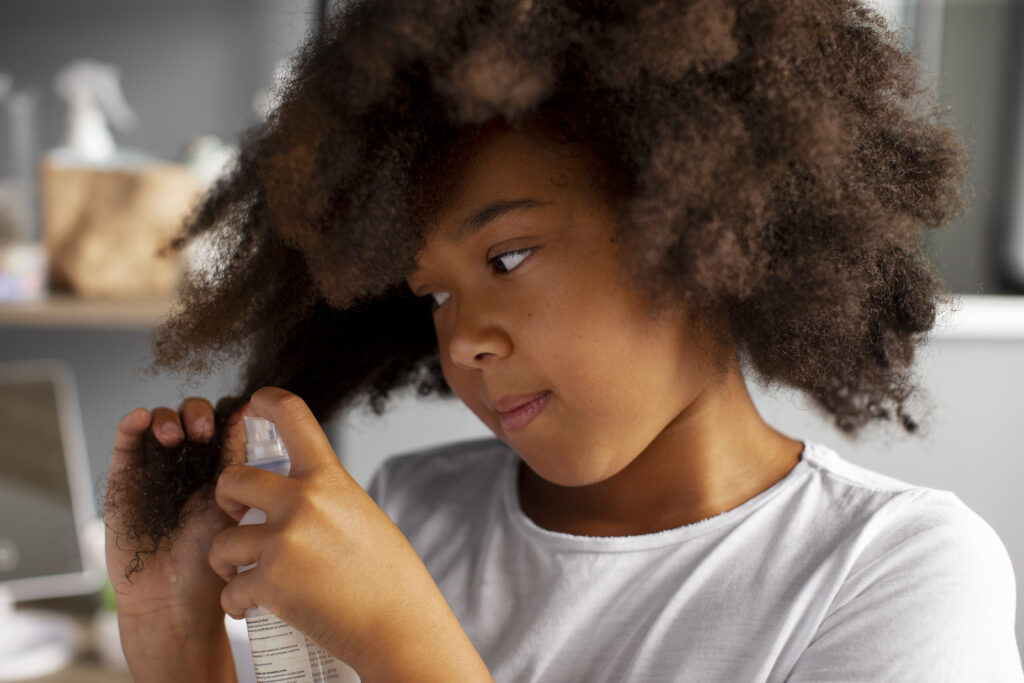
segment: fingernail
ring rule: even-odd
[[[206,419],[200,419],[193,423],[193,430],[196,438],[206,439],[212,436],[213,432],[213,428],[211,422]]]
[[[180,438],[184,435],[180,427],[172,422],[163,425],[160,430],[161,435],[167,438]]]

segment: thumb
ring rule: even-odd
[[[291,460],[290,476],[299,477],[326,466],[338,466],[339,462],[319,423],[304,401],[296,395],[286,390],[274,387],[263,387],[252,394],[248,411],[249,416],[261,417],[273,422],[287,449]]]

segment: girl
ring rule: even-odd
[[[117,581],[122,643],[138,680],[233,680],[222,618],[262,604],[357,670],[363,680],[574,681],[1023,680],[1014,637],[1014,578],[1005,550],[990,528],[951,494],[916,487],[854,467],[823,445],[796,440],[762,421],[750,400],[743,375],[802,388],[849,433],[891,419],[912,432],[912,356],[932,325],[942,288],[919,253],[923,228],[947,222],[962,206],[963,146],[936,119],[914,63],[877,15],[854,0],[691,0],[684,2],[422,2],[348,3],[301,52],[275,114],[248,135],[237,167],[206,199],[176,246],[201,238],[219,251],[216,268],[187,272],[175,315],[156,336],[156,363],[198,372],[241,348],[248,362],[240,395],[213,407],[203,399],[126,415],[119,425],[108,497],[108,567]],[[409,385],[459,397],[498,437],[390,460],[365,493],[340,466],[317,422],[362,396],[380,411],[391,389]],[[242,412],[274,420],[293,457],[292,478],[243,467]],[[250,505],[268,512],[265,525],[235,526]]]

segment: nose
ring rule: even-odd
[[[490,307],[484,302],[476,302],[463,299],[458,307],[454,323],[447,341],[447,349],[453,364],[466,369],[478,369],[489,363],[507,356],[512,351],[512,342],[505,328],[499,322],[496,316],[489,314]]]

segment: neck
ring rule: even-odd
[[[722,383],[708,388],[667,426],[626,468],[603,482],[571,488],[550,483],[522,464],[520,468],[519,489],[522,509],[538,526],[565,533],[594,536],[620,536],[652,533],[700,521],[737,507],[782,479],[799,461],[803,443],[789,438],[767,425],[756,411],[740,372],[730,372]]]

